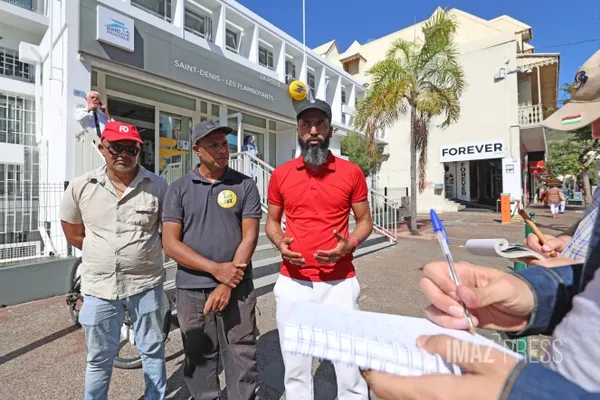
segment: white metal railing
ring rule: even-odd
[[[102,155],[98,149],[98,146],[100,139],[93,129],[87,129],[77,134],[75,138],[76,139],[75,158],[75,176],[78,176],[104,165],[105,161]]]
[[[542,104],[535,105],[529,104],[520,104],[518,110],[518,119],[520,127],[531,127],[540,125],[544,118],[543,113]]]
[[[258,188],[262,208],[265,213],[268,208],[268,186],[272,172],[274,168],[258,158],[253,156],[249,153],[243,152],[235,153],[230,156],[229,167],[253,178],[254,178]],[[285,226],[284,222],[285,216],[282,219],[282,226]]]
[[[173,163],[167,164],[163,170],[160,174],[161,177],[166,180],[169,184],[174,182],[179,179],[184,175],[182,161],[177,163]]]
[[[374,230],[395,242],[397,240],[398,228],[401,212],[401,207],[399,203],[369,188],[369,202]],[[268,187],[271,174],[274,168],[263,161],[245,152],[235,153],[230,156],[229,166],[233,169],[255,178],[259,191],[262,208],[266,212],[268,205]],[[285,215],[282,219],[282,228],[285,228]]]

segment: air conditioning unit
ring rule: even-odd
[[[25,260],[34,258],[38,257],[41,253],[41,241],[34,241],[32,242],[15,243],[5,244],[0,244],[0,263],[11,262]]]

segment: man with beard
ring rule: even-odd
[[[114,359],[119,349],[120,333],[126,310],[132,322],[136,346],[141,354],[145,385],[144,399],[160,400],[164,398],[166,390],[166,374],[163,335],[164,305],[164,278],[163,257],[159,230],[163,199],[168,187],[167,182],[138,164],[142,141],[135,126],[118,122],[109,122],[103,131],[98,148],[104,157],[106,165],[76,178],[69,184],[63,196],[60,213],[62,227],[68,242],[82,251],[81,291],[84,296],[83,306],[78,317],[84,332],[88,350],[84,398],[88,400],[107,399]]]
[[[283,319],[298,302],[315,302],[344,309],[357,309],[360,290],[352,260],[354,251],[371,233],[373,228],[368,202],[368,192],[365,176],[357,165],[334,156],[328,149],[333,132],[330,106],[322,100],[305,100],[296,105],[298,142],[301,149],[301,156],[278,167],[273,171],[269,185],[266,234],[281,253],[283,261],[278,279],[273,291],[277,304],[276,317],[281,339]],[[312,370],[312,359],[303,356],[284,353],[286,399],[313,399]],[[339,400],[366,399],[368,395],[368,388],[357,367],[335,363]],[[349,235],[349,217],[352,209],[357,223],[353,232]],[[286,233],[282,231],[281,222],[284,211],[286,216]]]

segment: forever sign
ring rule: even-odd
[[[503,158],[504,156],[504,151],[503,140],[493,140],[495,141],[480,142],[464,144],[446,145],[440,147],[440,162],[449,162],[484,159]]]

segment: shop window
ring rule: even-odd
[[[276,167],[277,165],[277,140],[276,142],[277,135],[274,133],[270,132],[269,135],[269,163],[272,167]]]

